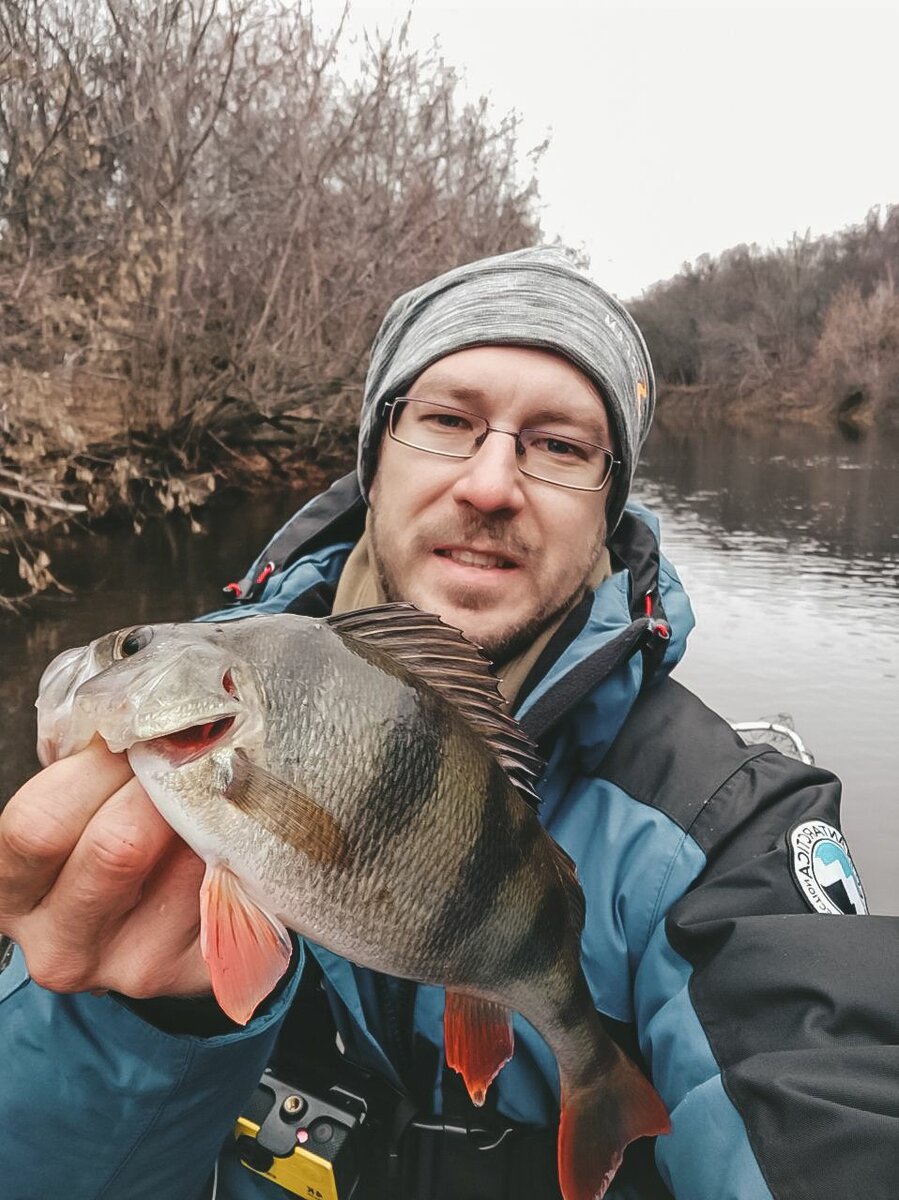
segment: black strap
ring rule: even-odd
[[[644,654],[643,686],[649,681],[663,659],[670,632],[659,589],[660,554],[657,539],[649,526],[634,513],[625,511],[608,544],[614,565],[627,571],[629,579],[631,624],[593,654],[569,671],[560,683],[546,692],[527,713],[517,718],[522,727],[538,745],[551,729],[569,713],[581,699],[639,650]],[[593,598],[591,594],[570,613],[528,676],[519,694],[518,703],[531,691],[548,667],[582,629],[588,618]],[[549,649],[554,657],[548,660]]]
[[[5,935],[0,935],[0,975],[10,965],[15,948],[15,944],[10,938]]]
[[[324,987],[324,976],[318,960],[307,949],[300,984],[280,1030],[271,1063],[276,1075],[288,1079],[308,1074],[311,1066],[315,1075],[327,1076],[342,1057],[336,1043],[336,1026]]]
[[[632,511],[624,511],[618,525],[608,540],[608,546],[614,565],[618,564],[627,569],[631,582],[632,604],[632,616],[643,615],[643,608],[633,612],[634,605],[641,605],[647,595],[656,596],[658,591],[660,553],[657,539],[650,526]],[[651,615],[661,616],[655,612]]]
[[[656,622],[646,616],[634,621],[618,635],[569,671],[556,687],[550,689],[518,720],[521,726],[536,743],[555,725],[567,715],[576,704],[639,649],[652,643],[658,635]]]

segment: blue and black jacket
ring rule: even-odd
[[[612,546],[614,573],[568,617],[518,694],[517,716],[538,740],[548,764],[540,785],[542,822],[576,863],[587,902],[582,963],[597,1006],[612,1033],[644,1064],[671,1112],[673,1132],[629,1156],[609,1195],[614,1200],[819,1200],[823,1194],[885,1200],[899,1196],[899,920],[869,916],[846,918],[812,912],[791,875],[788,835],[799,822],[816,819],[838,826],[840,788],[833,776],[759,745],[747,747],[728,726],[669,676],[684,650],[693,615],[676,573],[658,552],[655,523],[646,512],[630,505]],[[3,1143],[1,1193],[10,1200],[201,1200],[219,1157],[218,1200],[273,1200],[284,1192],[239,1164],[230,1136],[236,1118],[273,1055],[310,955],[317,961],[347,1056],[402,1088],[407,1064],[399,1062],[383,978],[308,944],[298,948],[291,975],[245,1029],[204,1027],[191,1002],[133,1002],[117,996],[56,995],[31,982],[19,952],[0,979],[0,1112]],[[272,541],[240,588],[240,601],[215,619],[285,611],[322,615],[328,611],[343,563],[361,529],[365,510],[351,476],[306,506]],[[497,1114],[528,1126],[554,1126],[559,1089],[553,1055],[526,1022],[515,1018],[516,1052],[490,1089]],[[408,998],[416,1071],[432,1070],[431,1107],[442,1111],[442,990],[420,985]],[[662,617],[671,635],[657,636]]]

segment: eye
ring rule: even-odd
[[[575,458],[583,460],[587,457],[587,450],[584,445],[548,434],[539,434],[534,437],[533,446],[540,452],[558,458]]]
[[[151,627],[143,626],[130,630],[121,635],[114,654],[115,659],[133,656],[148,645],[153,637],[153,631]]]
[[[472,424],[463,415],[445,412],[433,412],[424,415],[423,420],[439,428],[450,430],[469,429]]]

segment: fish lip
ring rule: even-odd
[[[232,733],[238,723],[239,712],[233,711],[218,714],[205,719],[193,720],[163,734],[158,734],[151,738],[139,739],[129,749],[141,747],[159,751],[172,765],[179,767],[186,765],[205,755],[220,746],[226,736]],[[188,742],[181,744],[173,740],[193,729],[201,729],[215,726],[220,723],[224,726],[212,736],[199,739],[193,746]]]
[[[229,719],[233,720],[244,715],[242,706],[236,704],[230,705],[218,701],[214,708],[211,704],[208,709],[201,709],[198,713],[192,714],[163,732],[148,732],[141,735],[139,722],[136,726],[133,744],[143,744],[173,736],[193,728]]]
[[[450,544],[438,544],[433,547],[433,553],[443,556],[455,552],[465,552],[486,555],[500,559],[503,564],[499,569],[519,568],[523,565],[521,561],[509,554],[503,549],[492,547],[481,547],[463,544],[448,543]]]

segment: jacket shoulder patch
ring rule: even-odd
[[[852,860],[845,838],[833,825],[823,821],[809,820],[797,824],[788,833],[788,843],[791,853],[791,868],[794,879],[803,897],[813,911],[824,914],[851,915],[864,915],[869,911],[859,875]]]

